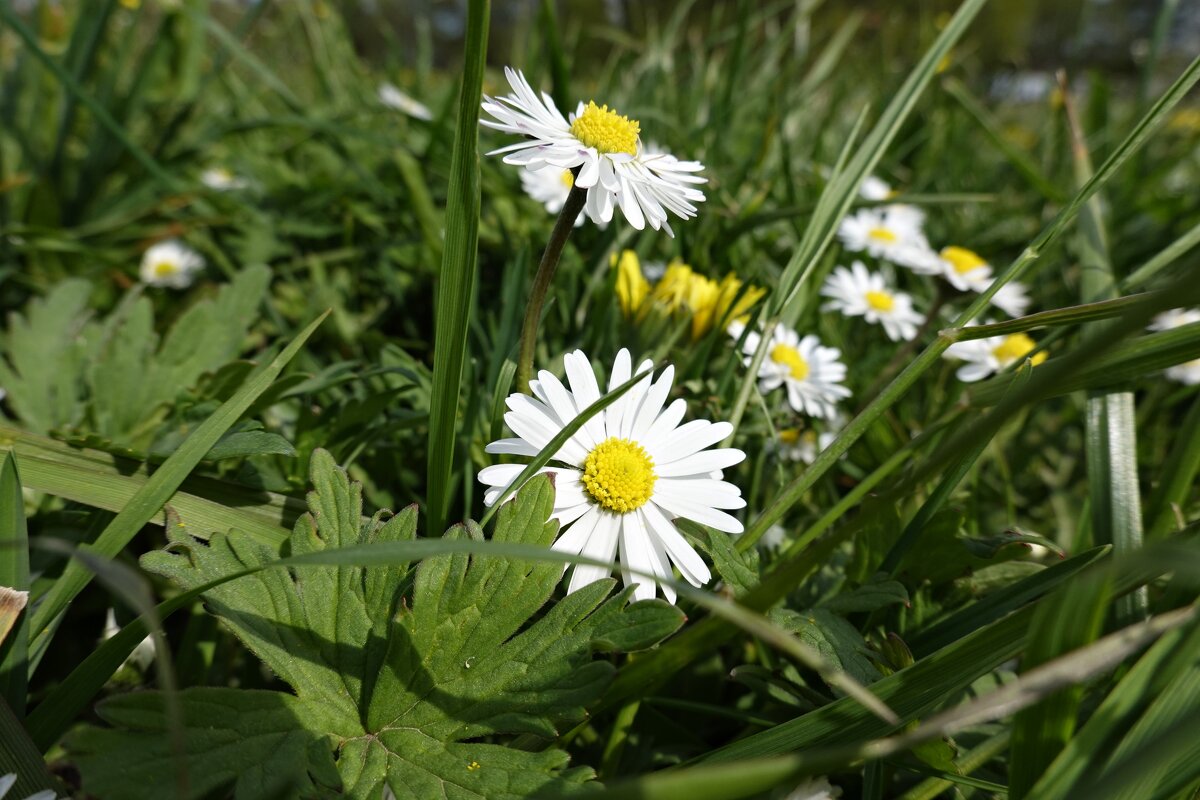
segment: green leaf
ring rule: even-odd
[[[375,797],[386,783],[399,799],[437,796],[524,797],[538,790],[570,788],[592,777],[588,768],[567,769],[567,754],[554,748],[532,753],[479,739],[521,733],[550,738],[583,718],[585,705],[598,697],[615,672],[610,662],[591,658],[594,651],[645,649],[673,632],[684,620],[677,609],[657,599],[627,605],[629,589],[610,596],[615,581],[599,581],[542,610],[561,578],[561,564],[458,553],[427,558],[411,572],[404,563],[366,567],[349,564],[266,570],[214,587],[205,593],[207,604],[268,667],[293,688],[295,695],[200,688],[183,693],[185,711],[204,703],[221,703],[224,727],[236,732],[255,730],[253,719],[242,720],[238,696],[255,694],[254,704],[269,711],[262,735],[290,738],[289,770],[299,773],[325,762],[312,756],[313,742],[336,743],[336,768],[347,797]],[[73,740],[88,790],[103,796],[152,797],[171,772],[161,700],[142,694],[107,700],[102,712],[117,728],[88,730]],[[416,528],[415,506],[390,519],[383,513],[361,525],[361,485],[349,481],[327,452],[313,453],[310,513],[298,522],[287,548],[296,559],[371,543],[412,542]],[[169,550],[145,555],[142,564],[188,589],[242,570],[265,566],[276,560],[274,550],[243,538],[218,533],[206,544],[175,532]],[[548,521],[555,495],[550,479],[539,475],[498,511],[494,542],[549,547],[558,525]],[[204,772],[220,745],[209,725],[187,719],[189,773]],[[132,782],[114,764],[113,754],[137,746],[148,771]],[[229,790],[238,770],[214,767],[219,775],[207,788]],[[448,540],[483,538],[474,522],[451,529]],[[257,797],[258,786],[241,788],[237,797]]]
[[[909,603],[909,595],[904,585],[897,581],[885,579],[864,584],[820,603],[817,607],[841,614],[860,612],[870,612],[892,605]]]
[[[0,588],[20,592],[28,592],[30,588],[28,534],[24,512],[24,500],[16,460],[9,452],[0,463]],[[24,608],[16,608],[16,619],[5,619],[6,614],[12,610],[12,601],[8,601],[0,615],[0,699],[4,700],[19,720],[25,716],[28,667],[28,611]],[[8,599],[0,596],[0,602]]]
[[[689,540],[700,547],[710,558],[717,573],[725,584],[733,589],[735,595],[740,596],[758,584],[760,578],[758,553],[754,550],[739,552],[732,537],[721,533],[712,533],[705,527],[684,519],[680,519],[675,522],[679,528],[688,535]]]
[[[162,509],[185,478],[219,439],[239,418],[260,394],[268,388],[286,365],[297,353],[327,315],[322,315],[301,332],[272,362],[245,384],[192,434],[188,439],[142,486],[93,543],[87,546],[88,551],[100,556],[111,558],[121,551],[143,526]],[[72,560],[49,591],[34,615],[31,626],[31,635],[35,640],[48,632],[53,622],[79,592],[90,582],[91,574],[86,567]]]
[[[826,609],[817,608],[802,612],[781,609],[771,614],[769,618],[781,625],[819,653],[828,661],[861,683],[869,685],[880,678],[880,673],[869,655],[871,651],[859,631],[842,617]]]
[[[988,559],[995,558],[1001,549],[1015,544],[1038,545],[1046,548],[1057,554],[1060,558],[1066,555],[1054,541],[1039,534],[1019,529],[1012,529],[994,535],[977,537],[962,537],[963,542],[969,552],[976,557]],[[1022,548],[1017,552],[1025,552],[1027,548]]]
[[[78,401],[82,388],[79,382],[86,356],[86,347],[79,338],[88,317],[87,305],[92,286],[82,279],[69,279],[58,284],[44,298],[31,300],[23,316],[15,311],[9,315],[4,357],[0,359],[0,384],[7,392],[7,402],[29,429],[39,433],[46,433],[54,428],[77,423],[81,412]]]
[[[436,298],[434,344],[435,356],[429,427],[427,476],[428,508],[434,528],[439,530],[449,514],[451,476],[453,469],[456,431],[477,260],[480,206],[478,131],[483,74],[486,61],[490,6],[489,0],[469,0],[464,62],[445,219],[445,238]]]

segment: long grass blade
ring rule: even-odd
[[[489,21],[489,0],[472,0],[469,4],[464,65],[445,219],[445,243],[437,287],[435,318],[433,383],[430,410],[427,475],[428,509],[432,530],[442,530],[449,513],[450,501],[450,477],[454,469],[455,440],[476,268],[480,201],[478,141],[478,125]]]
[[[15,608],[15,593],[24,593],[27,599],[30,585],[28,538],[21,481],[16,462],[12,454],[8,452],[0,463],[0,592],[7,591],[11,597],[4,598],[7,612]],[[13,621],[0,621],[0,696],[18,719],[24,718],[27,692],[28,658],[28,608],[19,608]]]

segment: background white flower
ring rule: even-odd
[[[935,272],[940,269],[937,253],[931,248],[922,231],[922,216],[918,210],[905,206],[889,206],[879,209],[859,209],[856,213],[845,218],[839,225],[838,235],[846,249],[856,252],[866,251],[870,256],[924,272]]]
[[[140,278],[146,285],[183,289],[191,285],[197,272],[204,268],[205,262],[200,254],[176,240],[171,239],[155,244],[144,253],[140,267]]]
[[[769,348],[758,373],[760,389],[764,394],[785,385],[789,405],[797,412],[816,417],[833,418],[837,412],[836,402],[851,395],[850,390],[841,384],[846,374],[846,366],[840,362],[840,352],[837,348],[823,347],[815,335],[807,335],[801,338],[797,332],[781,324],[776,324],[773,330]],[[745,362],[749,366],[762,338],[759,332],[748,331],[743,346]],[[741,338],[745,325],[736,321],[729,326],[728,331],[735,339]]]
[[[1164,331],[1195,323],[1200,322],[1200,309],[1171,309],[1156,316],[1148,326],[1149,331]],[[1200,358],[1174,365],[1166,369],[1164,374],[1169,379],[1187,385],[1195,385],[1200,384]]]
[[[821,289],[820,294],[831,299],[822,306],[822,310],[836,310],[846,316],[864,318],[867,323],[882,324],[888,337],[893,341],[913,339],[917,335],[918,326],[924,322],[924,316],[913,310],[911,297],[907,294],[895,291],[888,287],[882,274],[869,272],[861,262],[855,260],[849,269],[840,266],[836,267]]]
[[[419,120],[428,121],[432,119],[432,114],[429,108],[390,83],[384,83],[379,86],[377,94],[380,102],[389,108],[400,111],[409,116]]]
[[[1017,333],[1004,336],[997,336],[951,344],[943,357],[969,362],[956,371],[956,377],[965,382],[975,382],[1003,369],[1024,358],[1036,348],[1036,343],[1025,333]],[[1032,362],[1035,366],[1045,361],[1047,353],[1043,350],[1032,357]]]
[[[588,193],[584,209],[593,222],[609,222],[616,206],[634,228],[642,230],[647,225],[673,235],[668,222],[668,211],[685,220],[697,214],[695,203],[704,201],[704,193],[693,187],[706,181],[695,174],[703,168],[699,162],[678,160],[666,153],[645,153],[640,141],[640,124],[602,105],[580,103],[568,120],[547,93],[536,93],[521,72],[506,67],[506,75],[513,93],[499,98],[486,97],[482,107],[494,120],[480,120],[484,126],[525,137],[523,141],[492,151],[488,155],[504,154],[504,162],[536,170],[547,166],[562,169],[581,168],[574,182]]]
[[[955,246],[947,246],[940,251],[937,265],[939,274],[960,291],[972,291],[979,293],[986,289],[993,279],[992,267],[976,253],[966,248]]]
[[[842,796],[842,789],[830,784],[826,777],[822,776],[807,778],[786,796],[785,800],[836,800]]]
[[[709,449],[733,433],[730,423],[695,420],[680,425],[687,407],[682,398],[666,404],[675,372],[668,365],[655,381],[648,374],[652,364],[644,360],[636,372],[647,377],[577,431],[552,458],[560,465],[541,470],[554,475],[556,496],[552,517],[564,527],[553,547],[559,551],[611,562],[618,553],[625,585],[635,585],[634,599],[653,598],[658,584],[669,602],[675,602],[675,591],[663,581],[672,579],[672,564],[689,584],[699,587],[711,579],[709,568],[675,526],[675,518],[689,519],[727,533],[742,533],[742,523],[722,510],[745,507],[739,488],[722,480],[722,470],[745,460],[743,451],[730,448]],[[533,456],[601,394],[591,362],[581,350],[563,357],[568,388],[548,370],[529,383],[534,395],[512,394],[507,399],[506,423],[518,437],[494,441],[485,448],[488,453]],[[488,487],[484,502],[491,506],[525,466],[521,464],[498,464],[481,469],[478,479]],[[604,567],[576,565],[567,588],[571,593],[608,575]],[[632,377],[630,352],[622,348],[615,359],[607,389],[612,390]],[[658,580],[634,574],[634,570],[654,575]]]
[[[991,304],[1003,311],[1011,317],[1025,316],[1031,301],[1025,286],[1018,282],[1009,282],[1000,288],[991,299]]]
[[[231,191],[245,188],[249,185],[245,179],[236,175],[226,168],[222,167],[212,167],[203,171],[200,177],[201,182],[207,187],[216,191]]]
[[[573,177],[570,170],[550,166],[537,169],[522,169],[519,174],[523,190],[533,199],[543,204],[549,213],[558,214],[565,203],[573,183]],[[581,211],[574,223],[576,227],[581,226],[586,215]]]

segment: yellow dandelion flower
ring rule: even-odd
[[[614,253],[610,263],[617,271],[616,293],[622,313],[628,318],[639,316],[645,301],[650,292],[650,285],[644,276],[636,253],[630,250],[624,250],[619,257]]]

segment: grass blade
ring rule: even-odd
[[[7,453],[0,464],[0,586],[18,592],[28,592],[30,588],[28,537],[20,476],[12,453]],[[18,719],[24,719],[27,689],[28,661],[28,608],[19,610],[15,624],[11,628],[0,622],[0,696]]]
[[[437,287],[434,341],[435,349],[428,443],[427,485],[428,497],[427,507],[432,531],[442,530],[450,511],[450,477],[453,471],[456,430],[476,268],[480,203],[480,171],[478,149],[478,126],[489,21],[489,0],[471,0],[469,4],[464,65],[445,219],[445,243]]]

